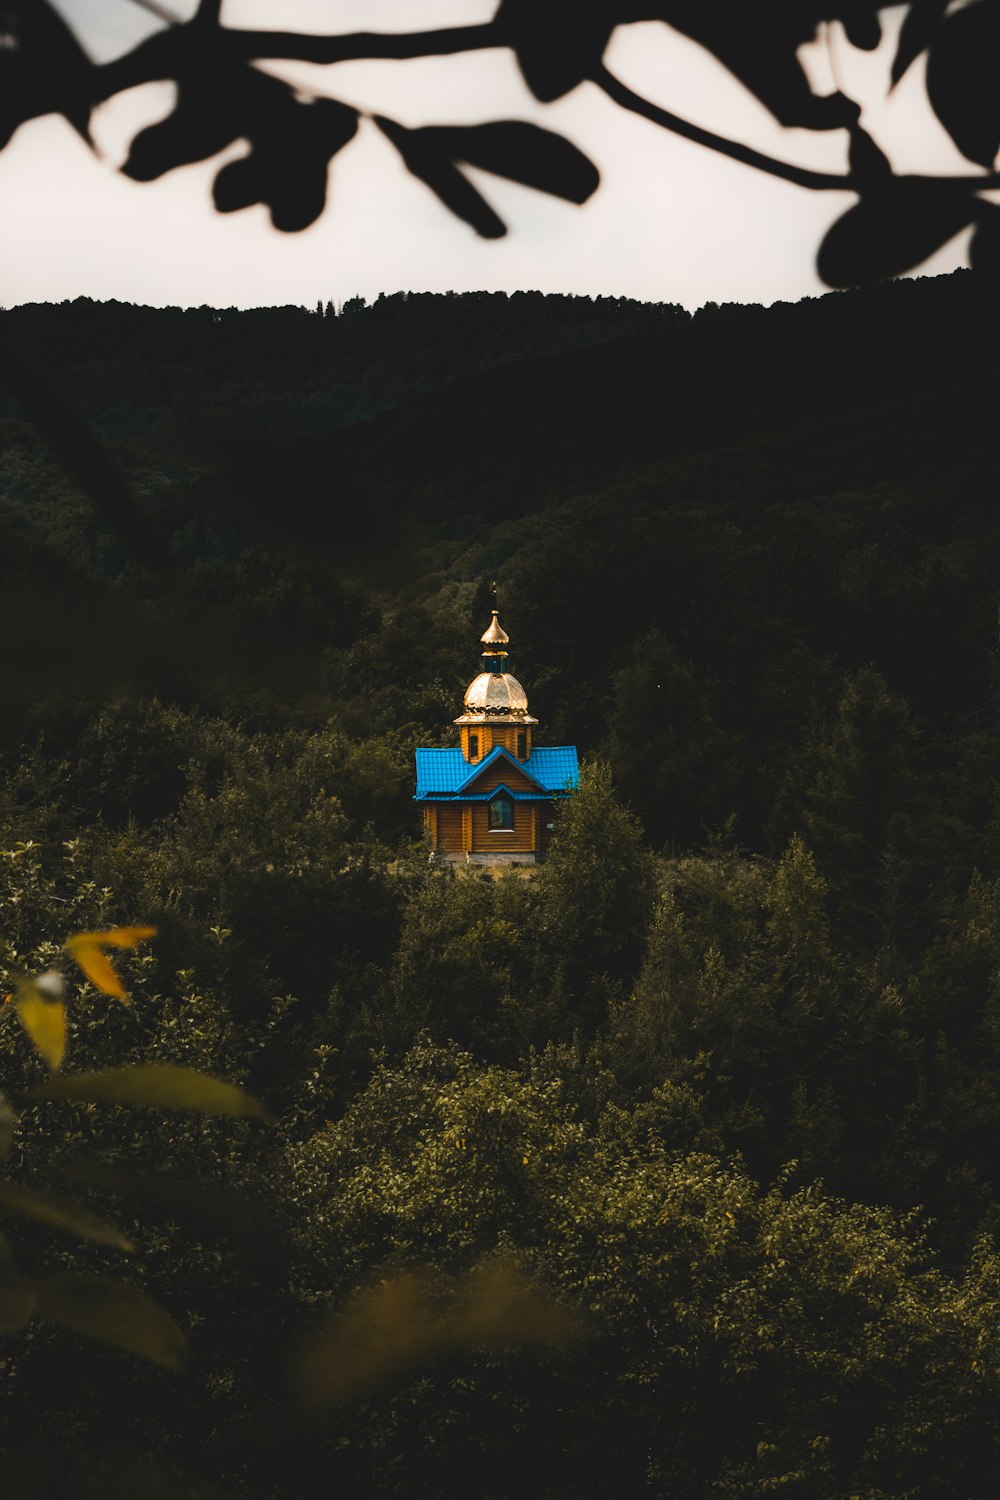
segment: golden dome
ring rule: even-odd
[[[526,694],[520,683],[509,673],[484,672],[478,675],[469,686],[464,696],[464,704],[468,713],[485,715],[490,717],[503,716],[523,718],[527,712],[528,702]]]
[[[486,648],[481,654],[486,668],[470,684],[464,696],[465,713],[454,721],[458,725],[507,720],[526,725],[532,725],[538,722],[527,713],[528,705],[527,695],[521,684],[506,670],[508,636],[499,623],[498,611],[493,609],[491,622],[480,639]]]

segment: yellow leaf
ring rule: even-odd
[[[134,1245],[120,1231],[100,1220],[76,1203],[45,1191],[26,1187],[0,1178],[0,1209],[19,1216],[33,1218],[51,1227],[65,1231],[86,1240],[111,1246],[126,1252],[134,1249]]]
[[[97,1276],[65,1274],[28,1280],[24,1284],[33,1296],[37,1313],[76,1331],[145,1357],[153,1362],[175,1370],[183,1369],[187,1360],[187,1349],[183,1334],[171,1316],[148,1296],[136,1288]]]
[[[65,1005],[61,999],[49,999],[35,981],[26,977],[21,977],[17,980],[14,1004],[20,1021],[27,1035],[50,1069],[57,1070],[61,1065],[66,1049],[67,1026]]]
[[[154,936],[156,931],[154,927],[133,925],[113,928],[107,930],[77,934],[66,940],[65,947],[90,981],[102,992],[127,1004],[128,997],[118,975],[103,950],[107,947],[129,949]]]
[[[191,1069],[168,1064],[151,1064],[52,1078],[30,1090],[23,1096],[28,1099],[64,1099],[86,1102],[124,1103],[175,1109],[188,1109],[216,1115],[269,1119],[268,1112],[261,1104],[236,1086]]]

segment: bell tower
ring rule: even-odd
[[[501,747],[518,761],[524,763],[530,759],[532,748],[532,731],[539,721],[529,714],[527,695],[518,680],[509,672],[507,647],[510,638],[500,624],[497,610],[493,609],[491,623],[480,638],[484,649],[481,654],[482,669],[466,690],[464,701],[465,712],[454,721],[459,728],[462,754],[467,763],[476,764],[485,759],[496,747]]]

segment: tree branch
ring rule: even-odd
[[[851,175],[821,172],[784,162],[695,125],[654,104],[631,90],[602,65],[593,74],[593,80],[610,99],[624,109],[641,116],[680,136],[746,165],[751,166],[768,174],[813,190],[850,189],[856,186]]]
[[[491,22],[472,26],[444,28],[418,33],[379,33],[363,32],[341,35],[316,36],[306,33],[246,31],[222,28],[213,35],[213,44],[220,57],[236,61],[284,59],[326,64],[356,60],[401,60],[482,50],[506,45],[500,29]],[[130,52],[94,69],[95,103],[140,84],[178,76],[193,44],[188,23],[171,27],[146,39]]]
[[[840,174],[815,171],[785,162],[704,129],[656,105],[634,92],[601,64],[591,78],[612,102],[682,137],[767,174],[812,190],[860,191],[863,185],[851,171]],[[1000,173],[975,173],[950,176],[897,175],[892,179],[897,183],[971,188],[979,192],[1000,188]]]

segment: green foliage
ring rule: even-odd
[[[616,675],[606,752],[626,801],[641,812],[650,838],[657,844],[686,847],[702,841],[721,808],[732,804],[740,783],[740,739],[720,728],[713,701],[718,691],[714,683],[704,681],[698,668],[680,658],[676,648],[658,629],[633,644],[630,660]]]
[[[552,981],[564,984],[579,1007],[581,1025],[593,1025],[596,998],[635,973],[639,964],[655,892],[655,862],[644,841],[639,822],[616,800],[609,766],[597,763],[583,768],[579,790],[560,808],[551,853],[537,880],[541,926],[554,971]]]
[[[908,926],[919,919],[926,851],[935,831],[926,818],[928,782],[921,761],[919,737],[905,701],[891,691],[881,674],[871,666],[853,675],[845,684],[832,724],[817,725],[785,790],[784,820],[804,835],[824,868],[834,872],[833,892],[844,926],[858,934],[865,946],[882,949],[891,964],[900,945],[911,935]]]
[[[1000,1081],[1000,793],[993,583],[1000,561],[991,398],[959,375],[987,314],[961,278],[776,309],[710,309],[693,320],[601,299],[388,297],[347,317],[73,306],[4,312],[4,326],[89,413],[183,560],[174,585],[155,586],[87,512],[13,407],[3,418],[0,524],[9,570],[4,688],[10,731],[0,749],[0,1023],[4,1045],[0,1274],[1,1487],[173,1493],[277,1499],[311,1492],[318,1471],[345,1494],[666,1494],[920,1497],[991,1494],[996,1471]],[[444,870],[426,859],[411,798],[413,744],[446,743],[496,589],[540,735],[602,757],[561,812],[548,862],[530,871]],[[191,1335],[191,1364],[179,1382],[164,1325],[133,1300],[144,1293]],[[53,1321],[76,1298],[78,1332],[120,1329],[116,1349]],[[117,948],[139,915],[160,929],[156,944]],[[856,364],[860,337],[880,339],[879,376]],[[137,1361],[124,1345],[128,1327],[166,1362]],[[278,1121],[263,1132],[246,1100],[261,1097]],[[531,1340],[569,1318],[572,1341]],[[791,374],[761,378],[760,347]],[[121,1282],[103,1274],[128,1244]]]
[[[487,872],[473,868],[458,875],[434,868],[412,883],[402,911],[399,943],[375,1003],[373,1019],[375,1040],[397,1052],[404,1050],[424,1031],[443,1041],[449,1037],[477,1051],[500,1056],[516,1048],[526,995],[533,992],[531,983],[536,957],[534,943],[538,909],[536,886],[512,873],[493,880]]]
[[[974,1419],[989,1384],[986,1349],[996,1343],[996,1270],[988,1252],[960,1285],[934,1270],[915,1230],[886,1211],[846,1206],[816,1188],[759,1190],[744,1172],[639,1126],[627,1137],[620,1113],[595,1132],[573,1117],[557,1087],[495,1068],[483,1069],[457,1051],[420,1047],[397,1069],[381,1071],[344,1117],[292,1152],[285,1167],[299,1203],[301,1252],[321,1257],[328,1283],[343,1285],[381,1265],[413,1264],[430,1254],[443,1263],[468,1263],[501,1247],[520,1255],[584,1317],[585,1351],[532,1378],[529,1403],[517,1402],[517,1385],[495,1368],[479,1367],[474,1382],[437,1377],[429,1390],[412,1389],[367,1410],[359,1423],[387,1425],[397,1438],[378,1480],[396,1494],[415,1483],[440,1484],[456,1454],[440,1449],[446,1433],[467,1433],[483,1386],[535,1455],[537,1482],[546,1493],[569,1494],[588,1472],[592,1483],[654,1494],[675,1489],[746,1496],[786,1473],[811,1494],[896,1493],[961,1472],[970,1483],[984,1448],[962,1455],[945,1433]],[[504,1451],[496,1493],[510,1494],[517,1461]]]
[[[776,866],[726,853],[676,862],[669,869],[651,931],[646,959],[632,995],[613,1006],[607,1035],[598,1048],[601,1060],[624,1084],[647,1089],[667,1079],[691,1082],[705,1097],[708,1119],[767,1177],[789,1158],[854,1191],[884,1192],[887,1163],[903,1150],[907,1115],[917,1107],[922,1081],[919,1044],[899,992],[884,983],[879,967],[864,973],[835,945],[826,910],[826,889],[810,852],[797,837]]]

